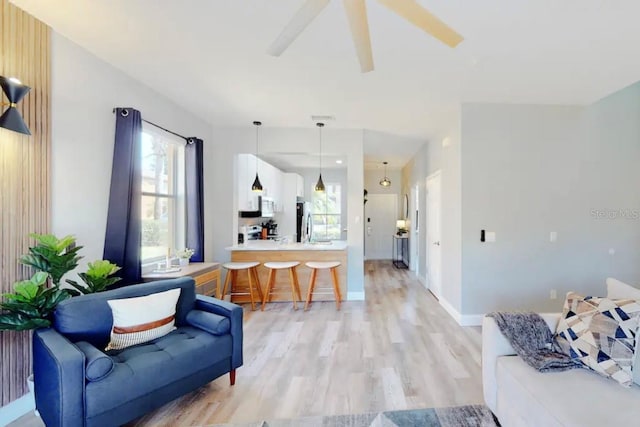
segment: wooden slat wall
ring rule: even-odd
[[[18,106],[32,134],[27,136],[0,128],[0,293],[11,291],[14,282],[29,276],[32,272],[18,264],[19,256],[26,252],[30,242],[27,234],[34,232],[48,232],[50,225],[50,158],[51,142],[50,117],[50,28],[5,0],[0,0],[0,75],[18,78],[32,89]],[[0,332],[0,407],[26,394],[26,378],[31,372],[31,352],[30,333]],[[2,102],[8,102],[3,95]]]

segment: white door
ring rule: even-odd
[[[419,276],[419,240],[420,242],[419,235],[420,235],[419,228],[419,185],[417,184],[411,189],[410,210],[410,227],[411,233],[409,241],[410,251],[410,269],[415,272],[416,276]]]
[[[432,293],[440,299],[442,286],[441,279],[441,265],[442,261],[441,252],[441,178],[440,171],[428,177],[426,181],[426,232],[427,270],[428,286]]]
[[[398,198],[397,194],[369,194],[367,203],[365,206],[365,231],[366,235],[365,244],[365,258],[370,260],[373,259],[392,259],[392,245],[393,236],[396,231],[396,223],[398,212]]]

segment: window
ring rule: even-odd
[[[317,241],[326,240],[339,240],[341,237],[341,185],[336,183],[325,183],[325,193],[313,191],[313,211],[312,215],[313,227],[313,239]]]
[[[142,173],[141,221],[142,225],[141,262],[143,266],[165,259],[168,251],[174,252],[186,246],[185,201],[184,141],[168,133],[156,129],[150,125],[143,125],[143,131],[141,141]]]

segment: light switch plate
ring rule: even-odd
[[[550,231],[549,240],[551,242],[555,242],[557,241],[558,233],[554,231],[552,231],[551,233]]]
[[[496,234],[495,232],[487,231],[485,237],[486,242],[495,242],[496,240]]]

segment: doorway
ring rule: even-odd
[[[396,229],[396,221],[398,213],[398,198],[397,194],[369,194],[367,203],[365,207],[365,233],[366,237],[365,242],[365,259],[369,260],[382,259],[392,259],[392,239]]]
[[[426,178],[426,231],[427,273],[427,285],[431,292],[439,299],[442,291],[441,274],[442,255],[441,252],[441,173],[439,171]]]

